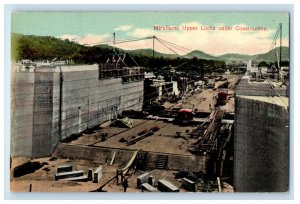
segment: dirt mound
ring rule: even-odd
[[[32,173],[41,168],[45,165],[49,164],[45,162],[42,163],[38,162],[27,162],[14,168],[13,172],[13,176],[16,177],[20,177],[25,175],[28,174]]]

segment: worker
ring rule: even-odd
[[[125,192],[126,192],[128,185],[128,180],[126,178],[123,182],[122,187],[123,185],[124,191]]]

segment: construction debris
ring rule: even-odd
[[[93,181],[94,183],[98,183],[100,180],[102,176],[103,170],[102,171],[102,166],[99,166],[94,172],[94,176]]]
[[[147,183],[148,183],[150,177],[150,173],[145,173],[137,177],[137,188],[140,189],[142,184]]]
[[[156,188],[147,183],[143,183],[142,185],[141,183],[141,189],[149,192],[158,192],[160,191]]]
[[[110,166],[113,165],[116,154],[117,151],[114,151],[113,154],[110,164]]]
[[[183,178],[182,181],[182,187],[188,191],[195,192],[196,190],[195,182],[192,181],[186,178]]]
[[[91,168],[88,170],[88,179],[89,181],[93,181],[93,172]]]
[[[217,177],[218,191],[218,192],[222,192],[221,186],[220,177]]]
[[[69,172],[73,171],[73,169],[72,165],[66,165],[62,166],[58,166],[57,169],[57,173]]]
[[[116,119],[110,124],[113,126],[124,127],[128,128],[132,128],[133,126],[133,121],[127,117],[120,119]]]
[[[162,179],[158,181],[158,190],[162,192],[179,192],[179,188],[175,186],[170,182],[164,179]]]
[[[134,137],[131,137],[133,138],[127,141],[127,145],[131,145],[136,143],[136,142],[141,140],[149,136],[153,135],[154,132],[159,130],[159,127],[155,126],[149,129],[146,129],[138,133],[138,136]]]
[[[77,171],[64,172],[60,173],[56,173],[55,176],[55,180],[57,180],[69,178],[79,177],[84,176],[84,171],[82,170],[75,170]]]

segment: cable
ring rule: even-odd
[[[162,42],[157,38],[156,39],[156,40],[166,47],[177,55],[181,56],[179,54],[169,47]]]
[[[138,67],[140,67],[136,61],[134,59],[129,53],[127,53],[129,56],[134,62]]]
[[[119,44],[131,42],[146,40],[151,39],[155,39],[167,48],[177,55],[180,56],[175,50],[170,47],[172,47],[183,52],[186,52],[186,50],[191,51],[193,51],[189,49],[184,47],[173,43],[162,39],[160,38],[154,37],[150,36],[152,37],[136,38],[124,40],[115,41],[104,41],[95,43],[85,44],[83,45],[90,45],[107,44],[113,43],[115,44]]]
[[[119,58],[119,60],[120,58],[123,64],[124,64],[127,69],[128,67],[124,61],[125,60],[121,59],[120,55],[114,50],[115,54],[116,53]]]
[[[120,44],[130,42],[145,40],[153,38],[154,37],[144,37],[142,38],[136,38],[123,40],[119,40],[115,41],[115,44]],[[114,41],[110,40],[109,41],[105,41],[93,43],[85,44],[83,45],[97,45],[101,44],[114,43]]]
[[[272,52],[271,52],[275,47],[275,53],[276,55],[276,42],[280,31],[280,27],[279,25],[276,31],[275,35],[269,49],[268,54],[266,58],[266,61],[270,61],[268,60],[272,61]],[[275,60],[276,60],[276,56],[275,55]]]
[[[281,95],[276,91],[275,87],[271,84],[269,80],[267,78],[267,81],[272,89],[273,89],[278,96],[287,107],[289,105],[287,104],[286,104]]]
[[[179,45],[173,43],[160,38],[156,38],[171,46],[184,52],[186,52],[183,50],[194,51],[192,50]]]
[[[116,44],[120,44],[130,42],[138,41],[150,39],[153,37],[144,37],[146,38],[136,39],[130,40],[126,40],[119,42],[114,43]]]

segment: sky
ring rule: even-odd
[[[217,13],[209,12],[107,12],[13,12],[12,19],[11,32],[29,35],[52,36],[63,39],[68,39],[83,44],[92,44],[101,42],[112,41],[114,32],[116,36],[116,41],[121,40],[154,36],[168,41],[189,49],[176,50],[175,47],[171,50],[166,46],[157,41],[155,43],[155,50],[160,52],[169,53],[175,52],[182,55],[187,53],[191,50],[200,50],[212,55],[216,56],[228,53],[251,54],[258,54],[268,52],[276,32],[279,23],[282,23],[282,43],[285,47],[289,45],[289,17],[288,13],[264,13],[242,12],[244,13],[222,12]],[[124,49],[135,49],[152,48],[153,44],[152,39],[148,40],[119,44],[117,46]],[[163,26],[178,27],[179,30],[155,30],[153,26]],[[242,31],[238,29],[242,27],[260,27],[265,29],[258,31]],[[231,27],[233,30],[218,30],[223,26]],[[182,28],[189,27],[195,29],[187,31]],[[215,30],[206,30],[214,26]],[[279,45],[279,38],[276,44]]]

